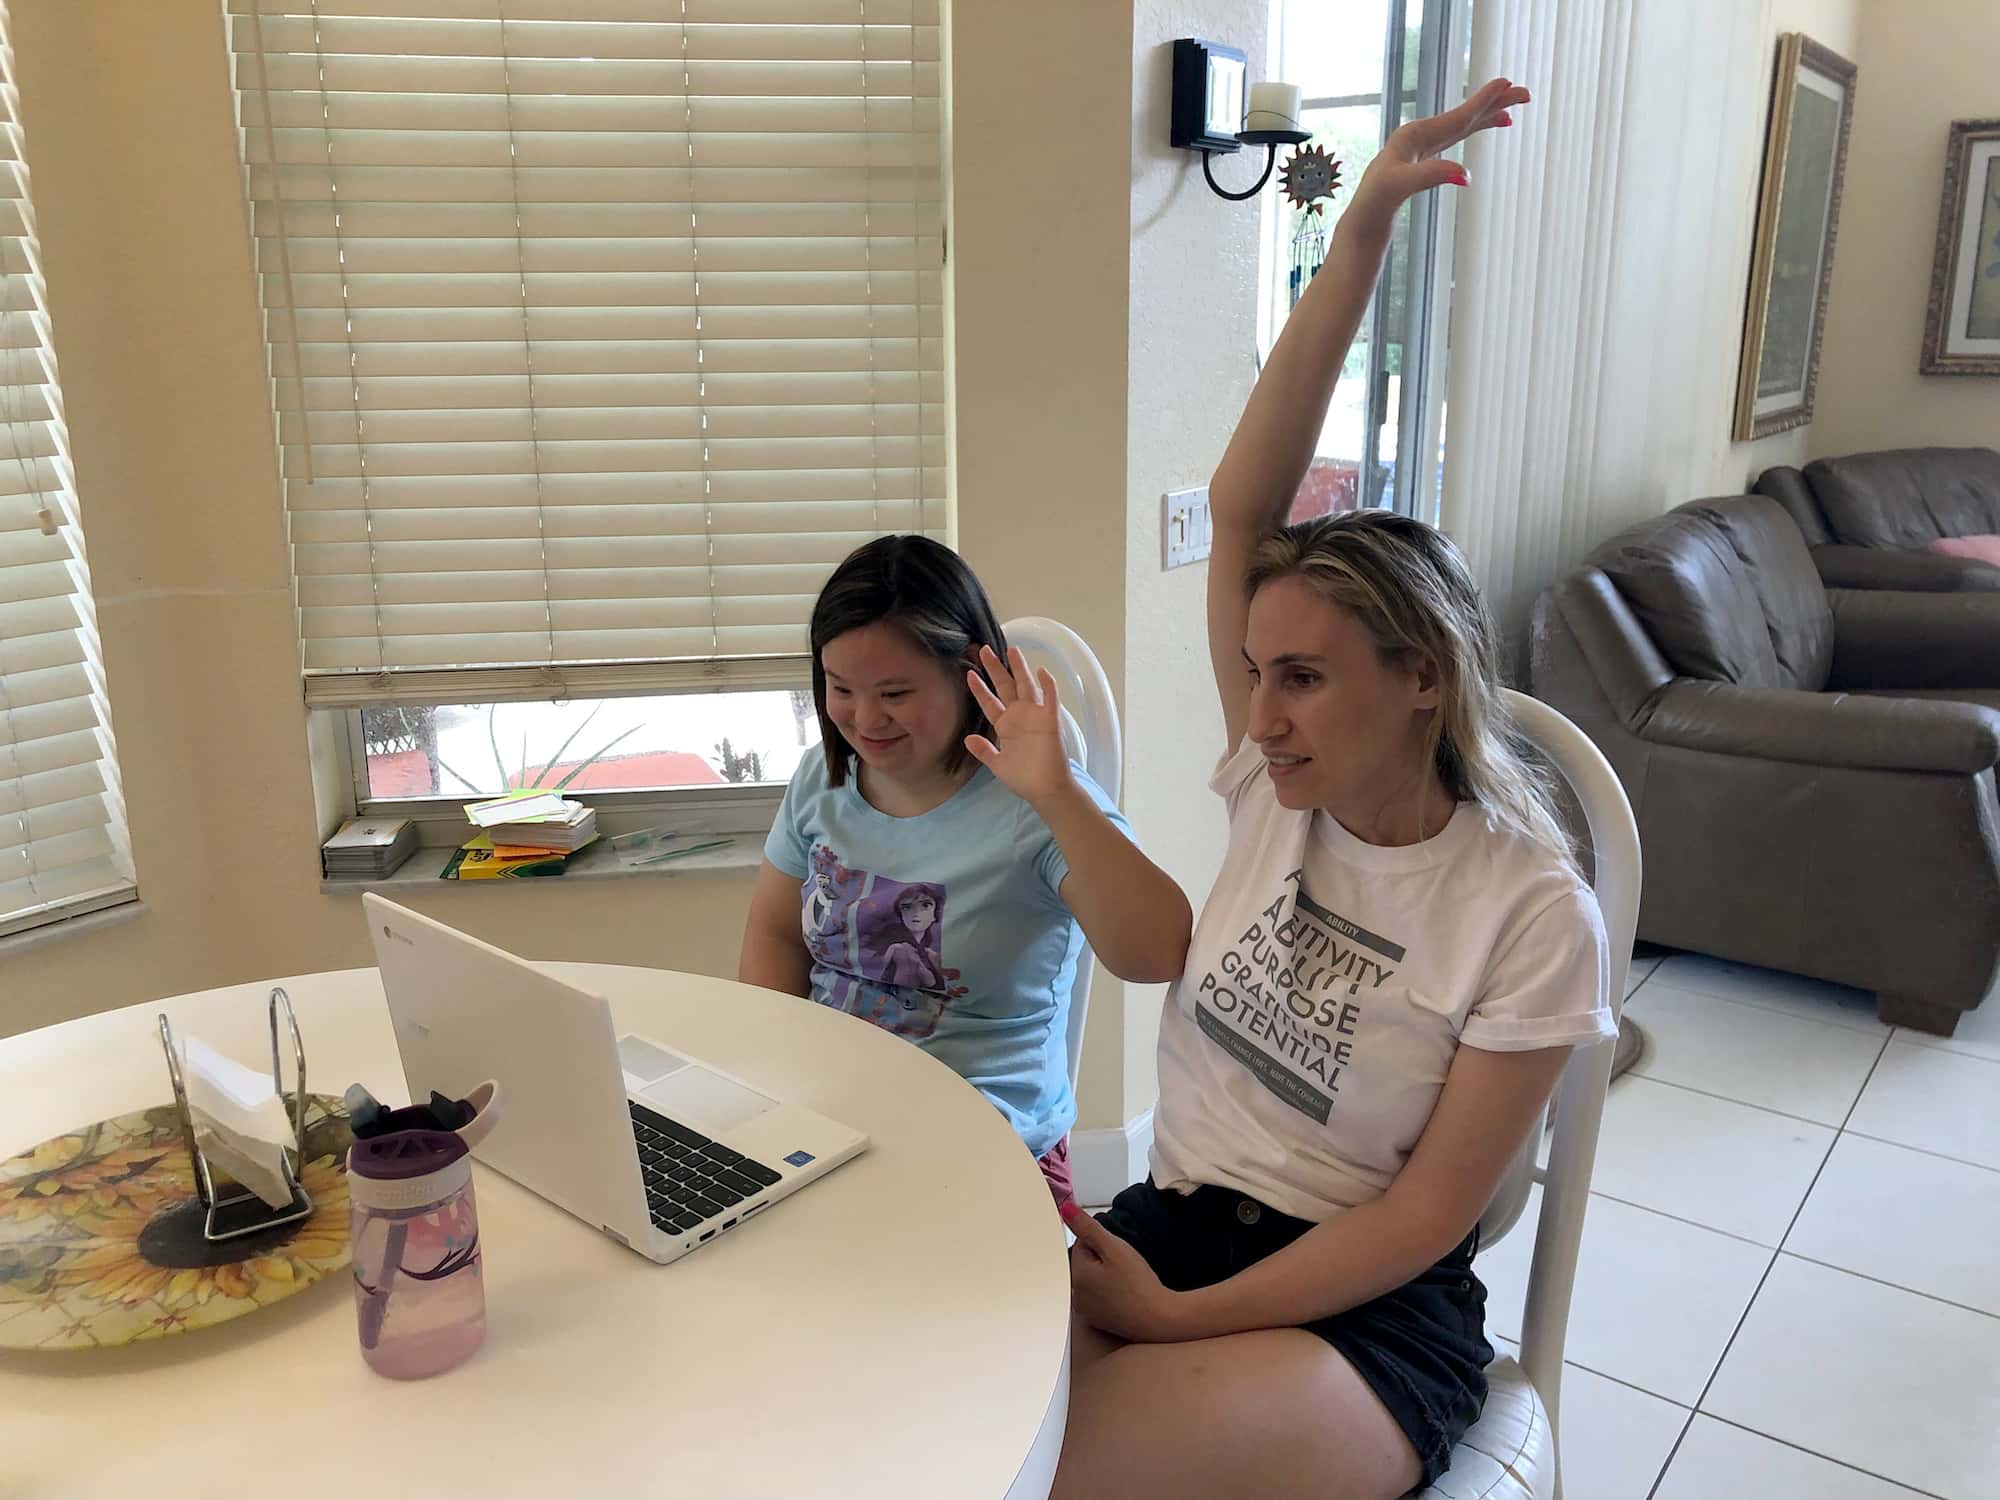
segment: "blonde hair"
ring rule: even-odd
[[[1461,552],[1445,534],[1420,521],[1384,510],[1345,512],[1289,526],[1267,537],[1254,552],[1245,582],[1248,595],[1281,578],[1298,577],[1325,600],[1348,611],[1368,633],[1385,663],[1413,669],[1429,664],[1436,673],[1440,705],[1431,720],[1427,748],[1441,782],[1453,800],[1477,802],[1503,828],[1534,841],[1575,870],[1577,852],[1558,815],[1554,777],[1526,753],[1528,748],[1507,707],[1499,677],[1496,632]]]

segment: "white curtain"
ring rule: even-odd
[[[1744,0],[1479,0],[1472,22],[1470,79],[1504,75],[1529,86],[1536,102],[1516,112],[1517,126],[1480,137],[1466,149],[1471,188],[1458,202],[1441,522],[1466,551],[1516,658],[1535,596],[1597,543],[1638,519],[1702,495],[1743,489],[1745,452],[1729,448],[1728,429],[1773,37],[1767,6]]]

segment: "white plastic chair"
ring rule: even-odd
[[[1021,617],[1002,626],[1008,645],[1022,649],[1033,668],[1047,668],[1054,677],[1063,707],[1063,736],[1071,759],[1080,765],[1116,804],[1122,789],[1122,733],[1108,678],[1087,643],[1071,628],[1046,617]],[[1070,1002],[1066,1040],[1068,1072],[1073,1094],[1077,1085],[1094,959],[1087,943],[1080,952]]]
[[[1482,1417],[1454,1450],[1451,1469],[1416,1500],[1559,1500],[1561,1492],[1556,1443],[1566,1332],[1591,1174],[1615,1045],[1611,1040],[1575,1052],[1565,1066],[1556,1090],[1554,1131],[1547,1169],[1537,1168],[1541,1131],[1532,1132],[1480,1222],[1482,1251],[1515,1227],[1534,1183],[1542,1184],[1519,1359],[1501,1358],[1488,1371],[1490,1392]],[[1567,782],[1585,816],[1594,872],[1593,884],[1609,944],[1611,1010],[1621,1015],[1639,903],[1642,861],[1635,820],[1618,779],[1594,744],[1564,716],[1540,701],[1509,690],[1505,695],[1520,730]]]

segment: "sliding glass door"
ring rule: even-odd
[[[1302,86],[1309,146],[1324,149],[1340,162],[1340,186],[1317,215],[1292,204],[1280,189],[1265,198],[1260,346],[1266,352],[1324,257],[1331,233],[1369,161],[1401,122],[1436,111],[1461,94],[1464,80],[1463,0],[1273,0],[1269,74]],[[1350,352],[1294,515],[1300,517],[1359,507],[1387,507],[1432,518],[1436,511],[1440,468],[1444,339],[1450,289],[1444,202],[1429,193],[1400,212],[1384,277]]]

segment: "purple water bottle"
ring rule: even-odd
[[[422,1378],[444,1371],[468,1358],[484,1340],[485,1311],[479,1236],[468,1145],[460,1135],[447,1130],[406,1129],[355,1141],[349,1151],[349,1181],[352,1221],[352,1258],[359,1337],[363,1357],[379,1374],[400,1379]]]

